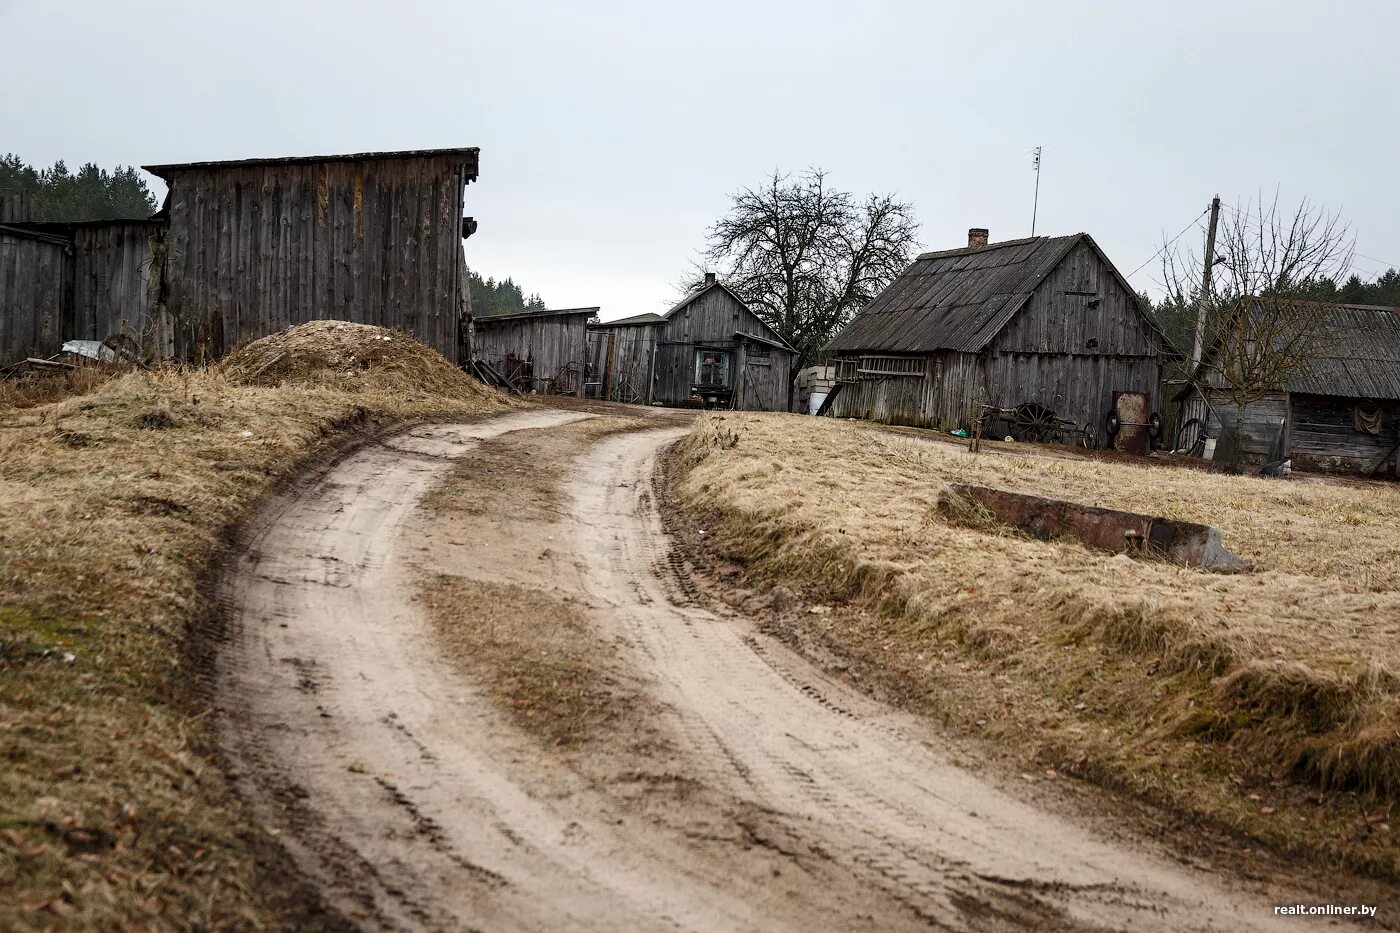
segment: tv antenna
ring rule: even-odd
[[[1033,166],[1035,174],[1035,190],[1033,204],[1033,212],[1031,232],[1031,236],[1035,236],[1036,221],[1038,210],[1038,193],[1041,170],[1042,154],[1042,146],[1036,146],[1033,150]]]

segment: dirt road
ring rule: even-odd
[[[1270,926],[1272,910],[1220,887],[1214,876],[1138,854],[1020,802],[945,760],[902,718],[832,682],[741,619],[719,617],[693,602],[662,532],[651,486],[656,454],[680,429],[632,431],[589,444],[566,472],[559,514],[531,524],[489,512],[455,531],[425,519],[417,506],[468,452],[514,431],[548,438],[582,413],[533,410],[475,424],[426,426],[359,450],[270,505],[223,590],[232,632],[221,663],[221,735],[241,789],[336,908],[366,928],[525,930],[1007,929],[1014,928],[1250,929]],[[645,744],[611,742],[564,760],[517,726],[480,682],[446,659],[427,623],[414,579],[452,564],[546,592],[583,612],[607,647],[606,662],[647,697],[630,703],[652,734],[672,737],[666,767],[691,789],[648,811],[615,775],[656,775]],[[543,622],[521,617],[522,631]]]

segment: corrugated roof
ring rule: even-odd
[[[1307,365],[1303,374],[1291,380],[1288,388],[1292,392],[1372,399],[1400,399],[1400,309],[1359,305],[1332,305],[1327,307],[1320,356]]]
[[[1040,237],[994,243],[984,247],[973,247],[921,254],[909,268],[851,321],[829,346],[832,351],[877,351],[895,353],[922,353],[946,350],[973,352],[981,350],[1029,298],[1039,283],[1081,239],[1088,239],[1083,233],[1059,237]]]
[[[663,322],[666,318],[659,314],[650,312],[610,321],[603,321],[593,326],[603,328],[619,326],[649,325]]]
[[[277,157],[218,161],[205,161],[144,165],[143,169],[164,179],[171,171],[185,169],[217,169],[297,164],[392,160],[413,158],[457,156],[471,165],[471,181],[476,179],[479,147],[452,148],[386,151],[314,156]]]
[[[478,324],[502,321],[511,321],[529,318],[586,314],[590,316],[596,315],[601,310],[597,307],[585,307],[581,308],[553,309],[526,311],[504,314],[484,314],[474,315],[474,321]]]

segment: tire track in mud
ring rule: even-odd
[[[412,523],[419,502],[476,444],[515,431],[546,431],[586,415],[537,409],[475,423],[423,426],[359,449],[268,505],[222,590],[231,638],[219,661],[220,736],[241,791],[332,905],[368,929],[770,930],[824,928],[989,930],[1019,928],[1241,929],[1264,922],[1266,908],[1239,904],[1195,875],[1107,846],[988,787],[891,726],[882,707],[831,682],[740,618],[719,618],[703,608],[663,535],[652,492],[656,452],[678,434],[673,430],[614,435],[591,448],[569,469],[563,540],[529,542],[535,553],[563,550],[527,573],[585,598],[601,631],[617,633],[618,651],[648,685],[682,751],[676,762],[608,761],[620,776],[611,783],[541,777],[542,753],[473,682],[441,657],[414,598],[412,570],[421,556],[445,547]],[[692,802],[664,796],[664,819],[627,796],[625,784],[670,779],[703,789]],[[781,880],[739,876],[739,853],[765,851],[770,859],[743,862],[750,871],[792,865]],[[491,548],[490,516],[452,546]]]
[[[662,700],[681,714],[685,734],[694,737],[709,767],[705,777],[738,794],[754,793],[762,806],[797,819],[812,842],[932,923],[950,928],[1068,926],[1177,930],[1268,927],[1268,907],[1239,902],[1209,879],[1094,839],[1005,795],[882,721],[882,709],[834,683],[742,619],[721,618],[700,607],[684,564],[667,543],[652,492],[658,451],[682,432],[625,435],[603,442],[582,460],[574,486],[576,520],[607,537],[607,546],[587,555],[589,589],[621,619],[640,656],[654,663]]]

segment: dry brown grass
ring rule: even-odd
[[[850,601],[846,612],[806,617],[809,634],[852,657],[896,699],[971,729],[1029,747],[1059,764],[1225,823],[1276,845],[1391,876],[1400,873],[1400,851],[1390,831],[1390,810],[1400,790],[1400,488],[1388,484],[1266,480],[1080,459],[1021,445],[974,455],[958,444],[888,433],[862,425],[788,416],[731,414],[703,419],[681,450],[685,470],[676,490],[689,509],[719,511],[719,545],[770,578],[792,580],[826,599]],[[1222,529],[1226,545],[1257,567],[1249,574],[1229,575],[1093,552],[1071,543],[1034,541],[1002,530],[950,525],[936,510],[937,493],[950,481],[976,483],[1213,524]]]
[[[320,379],[271,387],[241,385],[216,369],[128,373],[61,402],[0,412],[0,824],[0,929],[62,925],[83,929],[244,928],[331,923],[302,900],[279,848],[244,812],[214,760],[197,684],[201,673],[192,645],[200,644],[213,613],[200,589],[232,528],[263,492],[327,444],[375,421],[487,414],[508,404],[462,375],[449,398],[414,379],[411,370],[384,380],[371,371],[356,392]]]

